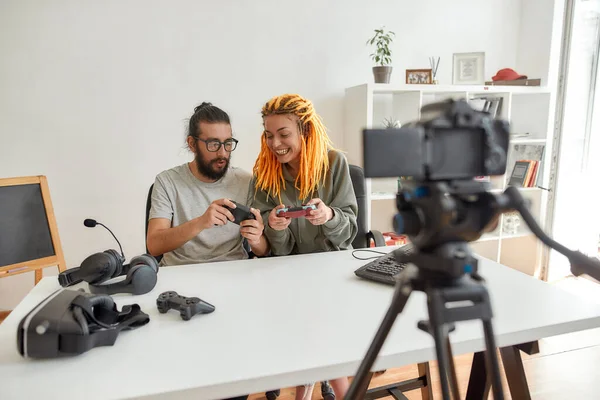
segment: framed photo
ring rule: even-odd
[[[406,84],[433,84],[432,73],[432,69],[406,69]]]
[[[485,64],[485,52],[475,52],[471,53],[453,53],[453,84],[457,85],[466,84],[484,84],[485,82],[484,72]]]

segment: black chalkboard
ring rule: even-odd
[[[39,183],[8,186],[0,186],[0,267],[56,255],[41,189]]]

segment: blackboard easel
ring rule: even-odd
[[[5,178],[0,179],[0,278],[33,271],[35,272],[35,285],[43,278],[43,268],[56,266],[59,272],[66,270],[66,266],[60,241],[46,176],[29,176],[27,177]]]

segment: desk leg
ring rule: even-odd
[[[403,393],[417,389],[421,389],[421,395],[423,400],[433,400],[429,362],[418,364],[418,369],[419,377],[400,382],[372,388],[367,390],[367,387],[360,391],[366,393],[363,400],[373,400],[381,398],[387,398],[390,396],[397,400],[406,400],[407,398]],[[369,377],[369,381],[372,377],[372,373]]]
[[[517,399],[530,400],[531,398],[523,365],[519,348],[515,346],[500,348],[500,352],[508,384],[512,398]]]
[[[474,354],[469,380],[467,392],[466,396],[466,400],[476,400],[487,399],[491,386],[491,384],[487,372],[484,352],[478,352]]]
[[[428,362],[418,364],[418,372],[419,376],[423,381],[424,386],[421,389],[421,395],[423,400],[433,400],[433,395],[431,383],[431,379],[430,366]]]

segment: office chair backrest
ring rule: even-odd
[[[147,234],[148,232],[149,214],[151,206],[151,197],[153,188],[153,184],[152,184],[149,189],[147,196],[146,204],[145,225],[145,233],[146,253],[150,254],[147,247]],[[159,255],[154,257],[157,261],[158,262],[160,262],[163,256]]]
[[[354,165],[349,165],[350,174],[358,206],[358,212],[357,219],[358,231],[356,236],[352,243],[353,248],[363,248],[367,247],[367,207],[366,184],[363,170],[361,167]]]

